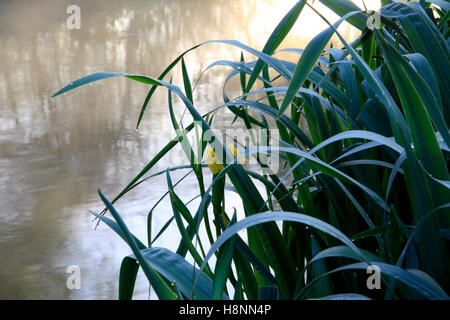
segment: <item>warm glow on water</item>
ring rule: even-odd
[[[257,8],[258,13],[251,21],[248,28],[252,35],[256,35],[263,42],[267,39],[267,34],[271,33],[276,25],[296,2],[295,0],[288,0],[284,1],[262,1],[261,5]],[[300,17],[292,29],[290,38],[287,42],[296,45],[294,40],[300,40],[302,44],[306,45],[310,39],[314,37],[319,32],[325,29],[328,25],[309,7],[305,7]],[[314,7],[331,22],[338,20],[338,16],[320,2],[315,0]],[[351,39],[357,36],[357,30],[346,23],[338,30]],[[380,0],[366,0],[365,3],[368,10],[377,10],[380,6]],[[363,0],[352,1],[362,9],[364,9]],[[298,42],[296,46],[299,47]]]
[[[128,247],[103,224],[95,232],[88,209],[99,211],[103,208],[95,191],[100,187],[109,198],[118,193],[129,181],[174,135],[169,120],[166,105],[167,97],[164,89],[156,95],[144,118],[143,126],[137,133],[134,128],[140,108],[149,87],[124,79],[112,79],[82,88],[51,100],[50,95],[71,81],[93,72],[106,71],[126,72],[156,76],[180,53],[196,44],[212,39],[235,39],[260,50],[275,26],[296,1],[242,0],[179,0],[77,1],[81,9],[81,30],[68,30],[66,26],[66,8],[74,1],[66,0],[35,0],[0,1],[0,257],[0,299],[117,299],[117,284],[121,258],[130,253]],[[146,243],[145,219],[149,209],[167,189],[165,179],[157,177],[153,182],[137,189],[117,206],[132,230]],[[224,45],[209,45],[185,57],[193,79],[212,62],[219,59],[239,60],[240,51]],[[208,72],[197,88],[194,98],[202,111],[215,106],[221,101],[221,85],[229,69],[217,68]],[[304,47],[312,37],[325,28],[326,24],[309,9],[305,10],[282,47]],[[67,290],[66,285],[66,267],[79,264],[82,274],[82,287],[78,290]],[[155,233],[168,219],[168,203],[164,202],[153,218]],[[183,158],[181,148],[153,170],[161,170]],[[188,180],[179,193],[186,200],[196,195]],[[359,36],[356,30],[345,24],[339,29],[349,40]],[[164,236],[156,245],[174,248],[177,240]],[[137,284],[136,297],[147,298],[147,288],[144,281]],[[337,18],[316,1],[316,7],[332,21]],[[379,1],[368,0],[373,9]],[[182,175],[174,172],[174,179]],[[176,81],[179,72],[174,72]]]

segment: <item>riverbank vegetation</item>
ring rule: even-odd
[[[120,73],[97,73],[73,82],[58,92],[54,96],[91,82],[111,77],[122,76],[151,86],[139,116],[138,126],[153,94],[160,86],[168,89],[168,109],[177,138],[169,142],[115,198],[109,200],[99,191],[107,209],[94,215],[109,226],[129,244],[133,254],[123,259],[120,275],[119,299],[132,299],[138,267],[142,268],[159,299],[447,299],[450,291],[450,227],[449,124],[450,118],[449,18],[447,1],[383,1],[383,7],[376,13],[363,10],[347,0],[319,0],[341,17],[313,39],[307,47],[286,50],[300,55],[298,62],[294,63],[275,57],[275,53],[306,6],[315,7],[310,1],[300,1],[290,10],[272,33],[261,52],[236,41],[213,41],[198,45],[226,45],[236,47],[254,57],[254,61],[219,61],[215,64],[233,68],[229,78],[238,77],[242,92],[231,99],[224,88],[223,106],[212,106],[207,114],[199,114],[192,92],[194,87],[186,68],[184,56],[199,46],[191,48],[175,59],[158,78]],[[152,209],[147,217],[148,237],[146,244],[131,234],[114,204],[128,192],[149,182],[154,175],[165,175],[172,211],[170,219],[158,234],[152,234]],[[222,108],[228,108],[236,117],[230,128],[240,121],[251,131],[278,132],[277,146],[230,146],[214,135],[214,114]],[[173,170],[187,170],[195,175],[201,200],[196,210],[190,210],[175,188],[179,181],[172,181]],[[186,155],[186,166],[153,173],[152,168],[179,143]],[[181,239],[177,252],[151,245],[171,222],[177,225]],[[241,218],[225,207],[227,187],[239,195],[245,217]],[[172,99],[176,95],[182,101],[193,122],[184,128],[175,115]],[[360,36],[349,44],[336,29],[344,20],[360,30]],[[278,157],[283,169],[279,172],[270,171],[261,159],[267,155]],[[181,68],[183,80],[179,87],[168,78],[173,68]],[[341,45],[332,47],[328,44],[333,34],[339,38]],[[187,136],[192,134],[197,138],[193,144]],[[248,166],[252,158],[257,165]],[[212,171],[212,180],[205,178]]]

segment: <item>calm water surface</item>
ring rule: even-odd
[[[84,87],[53,99],[49,96],[71,81],[90,73],[102,71],[126,72],[156,76],[181,52],[194,45],[210,39],[236,39],[260,50],[274,27],[296,1],[242,0],[118,0],[77,1],[55,0],[0,0],[0,295],[0,299],[116,299],[120,260],[131,251],[115,234],[102,224],[96,229],[88,210],[101,211],[102,207],[96,192],[99,187],[110,198],[117,194],[174,135],[168,116],[165,89],[156,94],[149,107],[139,132],[135,130],[137,115],[148,90],[147,86],[125,79],[115,78]],[[161,177],[141,186],[117,204],[131,230],[146,243],[146,218],[148,211],[167,189],[165,180]],[[209,45],[185,57],[192,79],[197,79],[201,70],[217,59],[239,60],[240,51],[223,45]],[[220,103],[221,85],[225,78],[227,69],[217,68],[209,71],[197,87],[194,97],[200,110],[205,111]],[[302,47],[326,26],[309,11],[305,11],[283,47]],[[81,30],[68,30],[66,26],[66,7],[75,3],[81,7]],[[70,290],[66,288],[67,268],[70,264],[81,267],[81,290]],[[154,215],[153,232],[157,232],[170,216],[169,204],[164,201]],[[176,150],[155,168],[153,172],[184,162],[182,150]],[[178,239],[173,226],[155,245],[176,249]],[[193,179],[187,180],[178,190],[184,200],[196,196]],[[136,298],[148,299],[148,287],[141,273],[136,286]],[[355,31],[344,26],[343,32],[350,38],[356,37]],[[173,73],[175,82],[180,77],[178,68]],[[232,118],[224,111],[222,123]],[[183,111],[181,104],[176,104],[179,116]],[[180,172],[173,174],[174,179],[182,176]]]

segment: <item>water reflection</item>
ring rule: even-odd
[[[185,1],[181,0],[77,1],[81,8],[82,30],[68,30],[65,25],[68,0],[15,1],[0,1],[0,257],[0,299],[117,299],[117,282],[121,258],[129,253],[129,249],[106,227],[101,225],[96,231],[87,210],[102,210],[96,192],[99,186],[110,198],[117,193],[173,135],[167,116],[165,91],[156,94],[144,118],[144,123],[139,131],[134,130],[138,111],[149,88],[128,80],[112,79],[88,86],[54,99],[49,98],[52,93],[74,79],[93,72],[110,71],[146,74],[155,76],[180,53],[191,46],[210,39],[235,39],[260,49],[268,35],[295,1],[227,0]],[[135,233],[145,240],[145,217],[148,210],[166,190],[164,179],[157,179],[129,195],[118,207]],[[194,77],[215,59],[238,59],[239,51],[223,45],[211,45],[189,55],[185,60]],[[220,101],[224,69],[212,69],[196,89],[195,98],[200,107],[206,110]],[[310,13],[303,16],[305,23],[296,28],[284,45],[300,47],[325,26],[317,18],[311,20]],[[82,274],[82,289],[70,291],[66,287],[66,268],[70,265],[80,265]],[[154,227],[157,231],[168,218],[163,205],[154,219]],[[196,196],[194,188],[186,187],[193,181],[188,179],[182,192],[183,200]],[[148,298],[145,280],[137,283],[137,297]],[[180,153],[173,155],[154,170],[163,169],[178,159]],[[165,237],[156,244],[173,248],[176,240]],[[350,38],[353,31],[346,26],[344,30]],[[175,70],[175,80],[179,78],[179,70]],[[174,178],[182,176],[175,172]]]

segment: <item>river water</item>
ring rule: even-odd
[[[49,96],[69,82],[88,74],[102,71],[123,72],[156,76],[180,53],[196,44],[212,39],[235,39],[260,50],[277,23],[295,2],[288,0],[130,0],[126,1],[110,0],[83,1],[53,0],[0,0],[0,299],[116,299],[120,261],[131,251],[104,223],[97,227],[88,210],[99,212],[103,208],[96,191],[99,187],[110,198],[117,194],[174,135],[167,109],[167,92],[161,89],[150,103],[139,131],[135,130],[138,113],[148,90],[147,86],[127,79],[115,78],[96,83],[55,98]],[[149,209],[167,190],[166,178],[158,177],[136,189],[116,204],[117,208],[132,231],[146,243],[146,217]],[[229,70],[221,67],[208,71],[193,94],[198,108],[204,111],[220,104],[222,84]],[[217,59],[239,60],[240,51],[225,45],[213,44],[199,49],[186,57],[186,63],[192,79],[196,79],[204,68]],[[326,25],[310,11],[306,9],[282,47],[302,47]],[[170,204],[164,200],[153,217],[153,233],[157,232],[170,216]],[[81,8],[81,28],[73,30],[67,28],[67,7],[74,4]],[[67,267],[77,265],[81,272],[81,288],[70,290],[67,286]],[[154,168],[152,173],[183,162],[182,149],[173,152]],[[175,249],[178,243],[174,225],[154,245]],[[181,197],[187,200],[197,195],[193,179],[187,179],[177,189]],[[150,293],[145,279],[140,272],[134,298],[147,299]],[[345,25],[343,31],[349,39],[356,36],[356,31]],[[225,110],[221,119],[223,125],[232,118]],[[173,71],[174,81],[179,81],[181,71],[177,68]],[[175,107],[179,117],[184,109],[177,101]],[[174,180],[182,176],[182,172],[173,173]],[[240,204],[236,198],[230,204]]]

